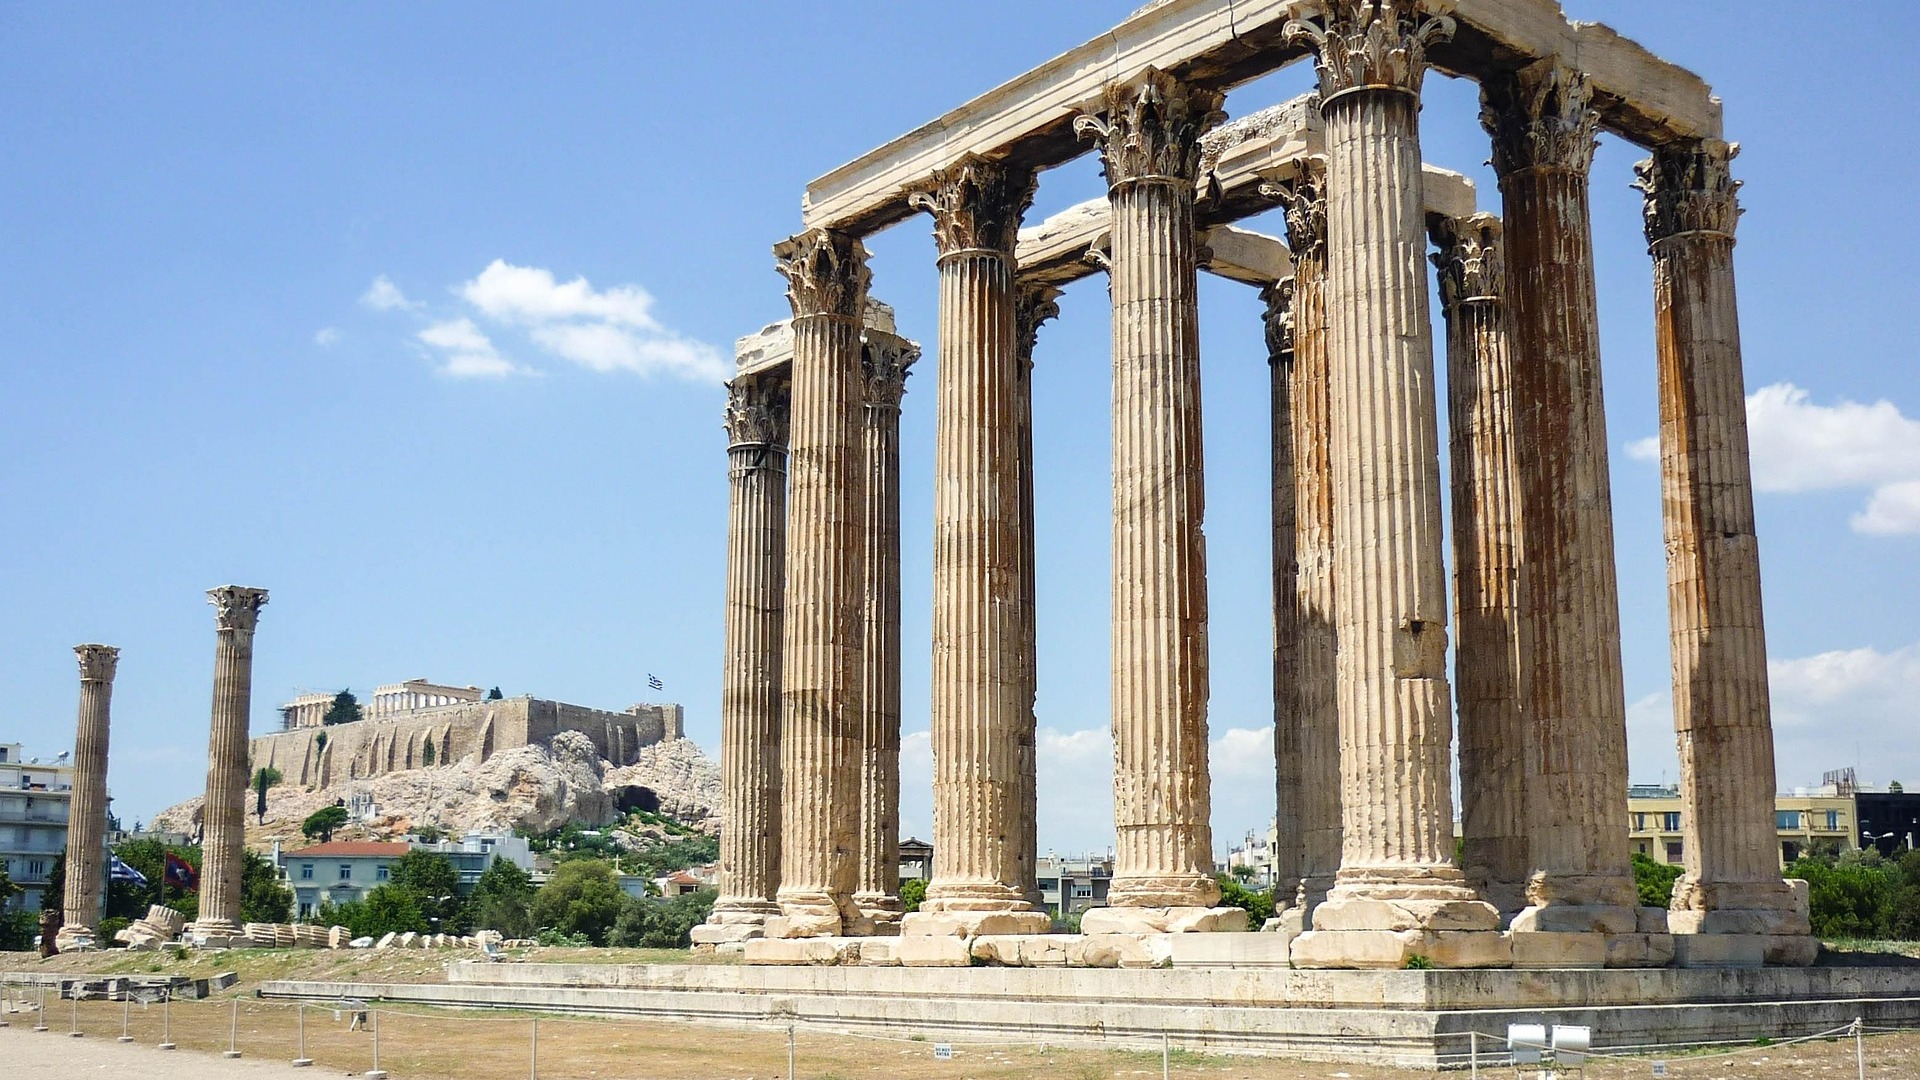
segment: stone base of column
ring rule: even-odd
[[[1818,958],[1820,943],[1811,930],[1808,889],[1804,882],[1784,881],[1700,883],[1683,876],[1676,884],[1672,909],[1664,914],[1676,941],[1679,964],[1692,967],[1751,966],[1753,957],[1759,955],[1761,963],[1784,966],[1808,966]]]
[[[859,892],[854,895],[854,903],[861,913],[863,923],[870,927],[863,936],[893,936],[899,934],[904,912],[902,903],[897,895],[866,892]]]
[[[819,938],[844,936],[850,918],[857,920],[859,914],[849,905],[844,911],[840,901],[824,892],[789,892],[783,889],[778,897],[779,914],[768,917],[763,924],[764,938],[776,939]]]
[[[1302,934],[1292,942],[1290,953],[1293,967],[1305,969],[1401,969],[1411,967],[1462,968],[1511,968],[1514,956],[1507,936],[1497,931],[1369,930],[1313,930]]]
[[[94,928],[84,925],[64,924],[57,933],[55,939],[55,948],[58,953],[65,953],[105,948],[107,944],[100,940]]]
[[[1444,866],[1342,870],[1335,886],[1311,913],[1311,928],[1293,942],[1292,953],[1295,967],[1360,969],[1405,967],[1410,964],[1450,968],[1509,967],[1513,962],[1512,947],[1499,929],[1499,911],[1476,895],[1456,868]]]
[[[1675,966],[1687,968],[1755,968],[1767,965],[1782,966],[1811,966],[1819,956],[1820,942],[1810,935],[1709,934],[1673,934]]]
[[[1087,935],[1110,934],[1143,934],[1241,932],[1249,929],[1247,911],[1237,907],[1212,907],[1178,906],[1147,907],[1130,905],[1093,908],[1082,914],[1080,931]]]
[[[918,911],[906,914],[899,925],[902,936],[951,936],[962,937],[1045,934],[1051,930],[1052,917],[1031,903],[1023,892],[1002,884],[987,882],[936,882],[929,886],[926,898]]]
[[[196,947],[207,948],[227,948],[247,941],[238,925],[226,920],[203,920],[187,924],[182,931],[182,938]]]
[[[706,922],[691,929],[690,938],[694,945],[716,945],[736,943],[764,937],[766,921],[779,915],[779,906],[769,901],[758,901],[727,897],[716,903]]]
[[[1218,903],[1221,895],[1219,885],[1211,875],[1199,874],[1157,875],[1117,875],[1110,883],[1108,902],[1112,907],[1171,908],[1211,908]]]
[[[1608,876],[1581,876],[1536,874],[1528,882],[1525,908],[1513,917],[1510,927],[1516,932],[1534,932],[1628,934],[1643,931],[1636,890],[1631,878]]]

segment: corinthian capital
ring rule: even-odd
[[[1058,300],[1063,290],[1050,285],[1029,283],[1020,287],[1016,300],[1015,321],[1021,357],[1028,366],[1032,364],[1040,327],[1060,315]]]
[[[1592,107],[1592,89],[1585,75],[1549,57],[1508,75],[1489,78],[1482,86],[1482,124],[1493,138],[1493,166],[1498,177],[1534,168],[1589,172],[1597,142],[1599,115]]]
[[[869,408],[898,409],[904,396],[906,379],[920,354],[920,346],[903,338],[870,332],[862,346],[862,362],[866,393],[866,403]]]
[[[785,375],[772,373],[737,378],[728,384],[729,397],[724,420],[730,446],[749,445],[776,445],[784,447],[788,440],[790,385]]]
[[[795,318],[823,315],[859,318],[864,307],[871,273],[867,265],[867,252],[859,239],[836,230],[814,229],[797,235],[775,246],[776,269],[788,280],[788,295]]]
[[[1323,108],[1339,95],[1364,90],[1391,90],[1418,96],[1427,67],[1427,48],[1452,39],[1456,22],[1446,15],[1432,15],[1422,10],[1422,0],[1321,0],[1317,4],[1302,7],[1285,25],[1285,39],[1292,44],[1308,43],[1315,49]]]
[[[260,610],[268,602],[268,592],[264,589],[227,585],[208,590],[209,602],[216,607],[216,624],[219,631],[236,630],[250,633],[255,630]]]
[[[1504,269],[1501,220],[1492,214],[1476,214],[1462,220],[1435,215],[1429,220],[1430,233],[1438,250],[1430,257],[1437,269],[1443,308],[1450,313],[1461,303],[1497,302],[1504,293]]]
[[[963,251],[991,251],[1012,259],[1021,220],[1032,203],[1037,186],[1037,175],[1033,170],[970,155],[948,168],[938,171],[924,187],[909,194],[909,205],[932,214],[937,251],[943,256]]]
[[[1658,149],[1652,158],[1637,163],[1635,187],[1645,193],[1645,227],[1650,246],[1658,245],[1662,240],[1688,233],[1711,233],[1733,238],[1741,211],[1737,195],[1742,184],[1731,176],[1730,163],[1739,153],[1739,145],[1718,140],[1703,140],[1669,145]]]
[[[1073,129],[1083,138],[1093,138],[1099,141],[1106,178],[1111,187],[1129,181],[1154,179],[1175,182],[1190,191],[1200,172],[1201,136],[1225,118],[1222,93],[1189,84],[1150,66],[1131,79],[1107,85],[1100,112],[1077,117]]]
[[[116,647],[98,644],[82,644],[74,647],[78,662],[82,682],[111,683],[115,677],[120,649]]]
[[[1265,182],[1259,188],[1261,194],[1278,202],[1282,208],[1285,216],[1288,246],[1295,260],[1323,259],[1327,233],[1327,209],[1324,159],[1310,158],[1303,161],[1299,174],[1290,180]]]
[[[1264,328],[1270,363],[1290,363],[1295,352],[1296,328],[1294,312],[1295,280],[1289,277],[1265,287],[1260,294],[1266,305],[1264,315]]]

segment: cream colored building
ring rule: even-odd
[[[1853,796],[1827,793],[1790,793],[1776,795],[1776,824],[1783,867],[1821,844],[1845,850],[1859,848],[1858,824]],[[1680,866],[1684,857],[1684,803],[1676,786],[1636,785],[1630,789],[1629,806],[1630,844],[1632,851],[1661,862]]]

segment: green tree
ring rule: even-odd
[[[717,896],[716,892],[704,890],[667,899],[628,897],[609,935],[608,943],[615,946],[672,949],[690,947],[690,930],[705,921]]]
[[[22,891],[19,886],[15,885],[11,880],[4,861],[0,861],[0,906],[4,906],[9,899]]]
[[[436,757],[437,751],[434,743],[430,739],[425,742],[422,752],[422,764],[426,767],[433,767],[436,763]]]
[[[388,887],[409,890],[432,932],[464,934],[469,923],[465,900],[459,893],[459,871],[452,861],[439,854],[421,850],[411,850],[390,866]]]
[[[535,889],[527,872],[509,860],[496,858],[482,874],[468,899],[472,922],[475,927],[496,930],[509,939],[530,937],[536,928],[531,919],[530,907],[535,894]]]
[[[64,847],[52,862],[47,875],[46,884],[41,894],[39,906],[41,910],[59,910],[63,907],[66,852]]]
[[[530,907],[531,920],[540,928],[583,937],[595,944],[603,945],[626,900],[626,895],[617,882],[612,868],[604,862],[582,859],[560,864],[546,884],[536,894]]]
[[[1898,871],[1886,865],[1876,853],[1852,853],[1833,863],[1811,858],[1798,859],[1786,869],[1786,877],[1808,880],[1810,888],[1810,912],[1814,933],[1823,939],[1848,938],[1886,938],[1893,930],[1899,879]]]
[[[316,755],[324,751],[328,741],[328,735],[324,730],[315,734],[314,741]]]
[[[241,886],[241,913],[243,922],[284,923],[290,921],[294,900],[292,891],[280,884],[277,867],[267,858],[248,849],[244,852]]]
[[[322,843],[329,842],[334,831],[346,825],[350,819],[348,812],[343,806],[328,806],[316,811],[305,819],[301,828],[302,834],[309,839],[317,839]]]
[[[323,726],[334,726],[340,724],[357,722],[363,719],[362,709],[355,696],[349,689],[343,689],[333,699],[322,719]]]
[[[262,786],[269,787],[275,786],[283,782],[284,776],[280,770],[271,766],[263,766],[256,770],[253,779],[253,785],[257,788]]]
[[[917,912],[924,901],[927,887],[927,880],[920,878],[913,878],[902,882],[899,888],[899,896],[902,902],[904,912]]]
[[[1893,794],[1904,793],[1903,785],[1897,781],[1893,781],[1888,784],[1888,792]]]
[[[1221,889],[1220,905],[1240,907],[1248,912],[1249,928],[1258,931],[1273,914],[1274,906],[1271,890],[1259,890],[1251,889],[1230,875],[1217,874],[1216,879]]]
[[[381,885],[368,893],[365,899],[340,903],[323,903],[314,916],[314,922],[321,925],[343,925],[356,937],[380,937],[387,933],[427,932],[427,922],[412,891],[390,885]]]
[[[1631,860],[1640,905],[1663,908],[1670,907],[1674,885],[1682,872],[1682,868],[1654,860],[1639,852],[1633,852]]]

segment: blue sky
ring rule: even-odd
[[[270,588],[254,672],[256,731],[291,693],[425,677],[614,708],[655,695],[685,702],[692,737],[716,747],[725,491],[720,385],[733,339],[787,313],[767,248],[794,230],[807,180],[1107,28],[1132,4],[822,2],[815,4],[258,6],[0,6],[0,335],[1,677],[12,699],[0,736],[48,756],[70,745],[77,641],[120,644],[111,789],[129,821],[196,793],[203,782],[213,634],[204,589],[227,581]],[[1913,118],[1899,104],[1920,94],[1896,6],[1861,8],[1840,31],[1804,32],[1803,4],[1622,3],[1568,0],[1574,17],[1603,20],[1705,76],[1725,99],[1747,209],[1738,253],[1783,788],[1856,763],[1869,783],[1920,778],[1912,702],[1920,698],[1920,392],[1907,328],[1916,303]],[[1041,623],[1042,845],[1064,851],[1107,846],[1108,307],[1100,282],[1082,282],[1042,336],[1035,382]],[[1257,299],[1245,286],[1210,280],[1202,291],[1213,626],[1216,843],[1223,847],[1270,816],[1265,367]],[[1657,474],[1634,445],[1655,433],[1650,284],[1628,147],[1609,137],[1594,170],[1594,207],[1635,780],[1674,778]],[[910,384],[904,419],[906,830],[928,835],[926,707],[934,356]],[[934,249],[923,217],[873,238],[875,289],[917,341],[935,340]],[[1434,78],[1424,118],[1428,160],[1469,173],[1496,207],[1472,85]],[[1046,175],[1033,219],[1101,193],[1098,170],[1088,157]],[[1234,93],[1236,116],[1307,89],[1311,76],[1299,66]]]

